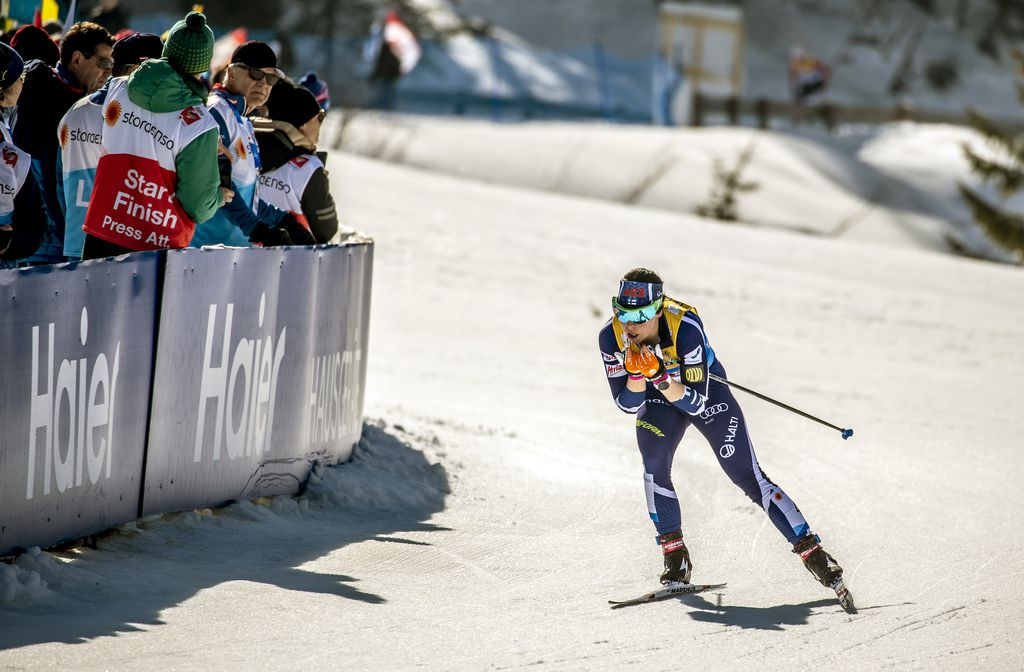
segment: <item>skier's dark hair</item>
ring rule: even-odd
[[[655,271],[642,267],[638,267],[629,271],[623,276],[623,280],[641,282],[662,284],[663,282],[660,276]]]

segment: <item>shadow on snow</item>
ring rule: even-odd
[[[0,608],[0,650],[51,642],[76,643],[162,625],[161,613],[196,596],[201,591],[231,581],[248,581],[283,590],[319,593],[371,604],[385,604],[386,597],[359,589],[357,577],[299,569],[305,563],[352,544],[369,541],[422,545],[429,543],[389,535],[412,532],[442,532],[448,529],[424,522],[443,509],[449,489],[448,474],[441,464],[430,464],[424,454],[379,426],[367,424],[350,462],[336,467],[316,468],[301,496],[275,498],[266,507],[243,501],[215,511],[172,514],[127,526],[100,539],[97,548],[63,556],[74,558],[66,564],[44,554],[40,561],[49,590]]]

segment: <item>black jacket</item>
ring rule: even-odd
[[[39,59],[26,63],[24,87],[18,101],[17,117],[12,136],[15,145],[31,155],[40,198],[50,221],[48,235],[47,245],[62,251],[65,230],[64,217],[57,195],[56,166],[58,147],[57,133],[59,122],[76,101],[87,94],[70,72],[60,64],[55,70]]]
[[[261,166],[261,174],[272,172],[298,156],[313,155],[325,163],[326,153],[322,152],[318,153],[313,145],[293,126],[287,122],[254,118],[253,123],[259,150]],[[326,243],[337,233],[339,226],[335,203],[330,193],[328,177],[324,168],[318,168],[311,177],[300,199],[303,213],[318,244]]]
[[[35,181],[29,176],[18,193],[15,197],[10,245],[4,253],[0,255],[0,260],[19,260],[34,254],[41,244],[46,228],[46,218],[42,209],[37,187]]]

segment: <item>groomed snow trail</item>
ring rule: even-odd
[[[919,252],[714,224],[686,216],[477,183],[341,155],[329,162],[339,207],[348,223],[376,238],[367,402],[367,442],[354,463],[328,471],[303,500],[240,506],[209,516],[186,514],[80,555],[65,583],[0,606],[0,668],[153,669],[544,669],[787,669],[812,663],[825,669],[1021,669],[1023,544],[1015,494],[1024,463],[1018,434],[1024,370],[1024,276],[1016,269]],[[651,588],[661,562],[647,515],[632,419],[612,405],[595,340],[619,276],[637,264],[661,271],[671,293],[699,307],[713,345],[735,380],[856,430],[853,440],[753,399],[740,396],[764,470],[792,496],[845,569],[861,611],[851,617],[808,574],[765,518],[721,473],[709,446],[693,431],[676,454],[675,478],[697,581],[730,583],[724,591],[612,612],[606,602]]]

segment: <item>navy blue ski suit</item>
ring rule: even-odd
[[[626,413],[636,414],[636,433],[644,467],[644,481],[648,510],[660,535],[681,530],[680,508],[671,475],[674,454],[688,426],[694,424],[713,449],[721,467],[733,482],[760,508],[791,544],[809,532],[809,526],[797,507],[781,488],[771,481],[758,464],[741,409],[727,385],[710,379],[709,373],[727,379],[725,369],[708,342],[701,320],[693,308],[666,297],[659,325],[657,353],[664,359],[669,375],[686,386],[684,397],[671,403],[648,380],[645,393],[627,390],[627,374],[623,365],[623,339],[614,317],[600,331],[599,343],[611,392],[617,406]]]

